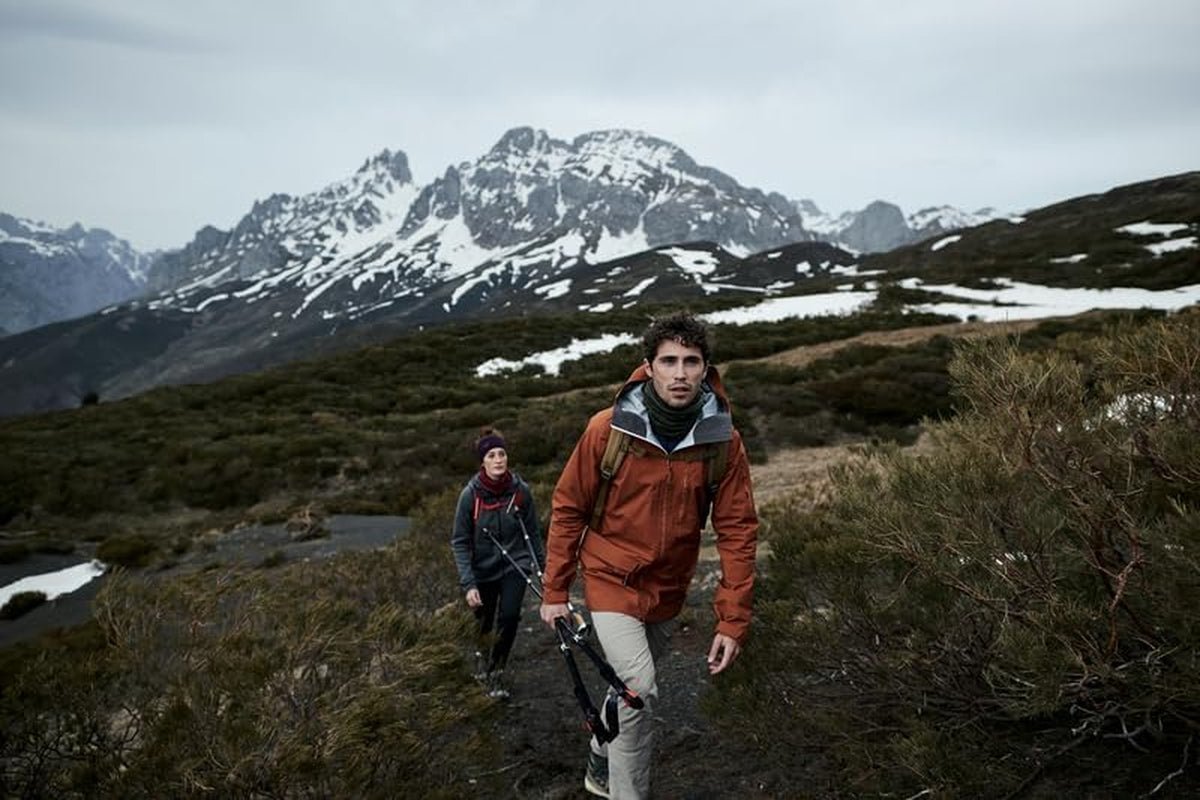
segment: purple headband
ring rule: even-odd
[[[502,448],[507,450],[505,440],[500,436],[493,433],[486,436],[480,439],[477,444],[478,455],[481,462],[489,451],[495,448]]]

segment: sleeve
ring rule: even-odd
[[[451,538],[451,545],[459,578],[460,587],[464,592],[475,587],[476,583],[472,566],[472,543],[474,531],[474,523],[472,511],[473,494],[468,484],[459,495]]]
[[[550,527],[547,538],[544,586],[544,603],[564,603],[568,601],[570,587],[575,577],[577,551],[591,513],[599,485],[599,466],[610,429],[611,409],[594,415],[574,449],[556,485],[553,496]]]
[[[752,494],[748,458],[740,435],[735,431],[730,446],[730,454],[727,471],[718,489],[714,504],[712,520],[717,536],[717,547],[721,565],[722,576],[714,595],[713,607],[717,620],[716,632],[731,636],[740,643],[744,643],[751,619],[758,525],[758,521]]]

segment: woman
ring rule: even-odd
[[[482,675],[492,697],[505,700],[510,694],[503,682],[503,670],[517,633],[526,585],[525,577],[514,567],[513,560],[528,575],[539,574],[546,560],[532,496],[528,484],[508,469],[508,455],[505,441],[498,431],[486,427],[475,445],[481,464],[479,472],[470,479],[459,497],[451,543],[462,589],[467,603],[476,615],[481,636],[485,637],[499,629]]]

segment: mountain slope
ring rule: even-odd
[[[77,224],[65,230],[0,212],[0,331],[14,333],[90,313],[109,304],[126,301],[142,292],[151,258],[137,251],[127,242],[102,229],[85,229]]]
[[[734,274],[706,275],[754,252],[811,238],[785,197],[744,187],[720,171],[697,164],[675,145],[632,131],[599,131],[565,142],[528,127],[510,130],[481,158],[452,167],[424,188],[414,186],[404,153],[386,151],[366,162],[351,178],[304,197],[276,195],[256,204],[230,233],[205,227],[186,248],[160,256],[150,268],[148,287],[158,294],[111,313],[170,317],[149,360],[140,348],[125,364],[90,374],[102,396],[125,395],[162,383],[209,380],[337,347],[350,331],[382,326],[391,331],[490,313],[525,313],[536,303],[546,308],[603,310],[612,304],[635,305],[649,287],[657,299],[702,297],[726,289],[745,292]],[[40,383],[54,368],[20,342],[9,342],[5,361],[16,378],[27,363]],[[635,257],[680,242],[704,242],[702,264],[689,254]],[[74,386],[35,394],[63,398],[76,393]],[[635,260],[615,267],[602,266],[619,257]],[[179,314],[192,316],[191,325],[174,324]],[[106,347],[97,338],[82,347]],[[104,329],[81,322],[80,331]],[[82,337],[62,332],[78,345]]]
[[[1200,219],[1200,181],[1193,172],[1060,203],[1016,220],[997,220],[946,237],[859,259],[822,241],[786,242],[810,236],[783,198],[744,188],[715,170],[698,166],[673,145],[632,132],[600,132],[565,143],[529,129],[515,129],[476,162],[459,164],[421,190],[412,185],[404,154],[383,152],[347,181],[301,199],[278,195],[257,205],[232,233],[204,230],[189,247],[161,258],[152,269],[153,280],[169,291],[41,334],[0,338],[0,414],[70,406],[80,394],[96,390],[104,400],[133,394],[157,385],[203,381],[374,342],[413,328],[487,316],[628,309],[645,302],[676,302],[704,308],[742,303],[767,294],[793,294],[852,287],[844,276],[870,277],[878,284],[910,278],[984,288],[1003,278],[1056,286],[1135,286],[1156,289],[1200,283],[1194,242]],[[946,216],[929,211],[926,226]]]
[[[806,229],[821,240],[861,253],[879,253],[956,230],[978,226],[999,217],[993,208],[985,208],[972,213],[948,206],[928,207],[906,216],[898,206],[884,201],[876,201],[859,211],[847,211],[835,217],[824,212],[809,198],[794,203]]]
[[[1117,286],[1164,289],[1200,283],[1200,172],[1191,172],[1117,187],[1105,192],[1071,199],[1028,212],[1022,217],[997,220],[932,241],[928,240],[864,258],[863,268],[885,270],[895,278],[917,276],[928,282],[941,281],[985,286],[989,279],[1004,278],[1050,286],[1106,288]]]

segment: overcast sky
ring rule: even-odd
[[[316,3],[302,0],[105,0],[0,0],[0,210],[62,226],[104,227],[142,248],[182,246],[205,223],[228,229],[258,200],[274,192],[305,194],[346,176],[383,147],[406,151],[416,181],[429,182],[452,164],[482,156],[509,128],[529,124],[563,140],[604,128],[632,128],[663,138],[748,186],[814,200],[827,212],[856,209],[879,197],[910,211],[936,204],[1018,211],[1129,182],[1200,168],[1200,3],[1195,0],[824,0],[631,0],[372,0]]]

